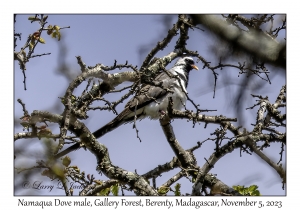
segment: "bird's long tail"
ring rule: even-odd
[[[121,125],[127,122],[127,120],[123,120],[124,116],[130,111],[125,109],[123,112],[122,112],[115,118],[110,122],[105,125],[94,132],[93,133],[94,137],[97,139],[101,137],[107,133],[115,129]],[[80,143],[75,143],[75,144],[66,149],[59,153],[54,156],[55,159],[57,159],[69,153],[78,149],[80,149]]]
[[[67,154],[80,148],[80,143],[75,143],[75,144],[71,146],[59,153],[54,156],[54,159],[57,159]]]
[[[118,118],[117,116],[116,118],[107,124],[100,128],[94,132],[93,133],[94,137],[97,139],[101,137],[107,133],[115,129],[124,123],[126,123],[121,119],[115,119]]]

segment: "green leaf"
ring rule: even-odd
[[[52,38],[56,38],[57,36],[57,31],[54,31],[51,35]]]
[[[252,192],[251,195],[252,196],[261,196],[260,192],[257,190],[256,190]]]
[[[61,33],[59,32],[57,32],[58,36],[57,34],[58,38],[58,41],[60,41],[61,37]]]
[[[99,185],[101,185],[103,182],[99,180],[94,180],[93,182]]]
[[[45,44],[46,43],[44,39],[40,37],[38,40],[40,43]]]
[[[249,191],[254,191],[258,189],[258,186],[256,185],[252,185],[249,187]]]
[[[52,25],[48,25],[47,29],[48,27],[47,33],[48,35],[52,35],[53,31],[53,26]]]
[[[118,182],[117,184],[111,186],[111,191],[114,196],[118,196],[119,188]]]
[[[62,160],[62,164],[67,167],[70,165],[71,161],[70,157],[69,156],[65,156]]]
[[[233,186],[233,189],[237,191],[241,194],[247,196],[261,196],[260,191],[259,193],[258,186],[256,185],[252,185],[248,187],[241,186],[237,185],[238,186]]]
[[[161,195],[165,195],[170,189],[169,187],[161,187],[158,189],[158,193]]]
[[[51,172],[52,172],[54,173],[56,177],[60,177],[60,179],[63,179],[65,176],[64,168],[61,167],[61,165],[53,165],[55,166],[51,167]]]
[[[29,45],[29,50],[32,50],[34,45],[30,42]]]
[[[61,103],[64,104],[66,103],[66,101],[64,97],[58,97],[61,99]]]
[[[60,27],[56,25],[53,27],[53,28],[58,31],[59,29],[60,31]]]
[[[52,38],[57,38],[59,42],[61,38],[61,34],[59,30],[61,28],[58,26],[53,26],[53,28],[49,29],[48,32],[47,32],[50,36],[50,33]],[[49,26],[47,27],[49,28]]]
[[[180,196],[181,194],[180,190],[181,186],[181,184],[177,183],[175,186],[175,196]]]
[[[98,193],[98,195],[103,196],[108,196],[110,192],[110,187],[108,188],[106,188],[102,190]]]
[[[77,101],[75,100],[77,99],[75,95],[72,95],[71,98],[71,102],[72,104]]]
[[[33,21],[40,21],[40,19],[36,17],[32,16],[30,16],[29,15],[28,20]]]

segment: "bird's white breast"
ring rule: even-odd
[[[173,101],[173,109],[180,110],[183,108],[186,103],[187,98],[185,94],[187,92],[185,87],[185,83],[181,80],[181,84],[180,86],[179,81],[174,82],[169,89],[173,91],[173,93],[169,92],[167,96],[150,103],[149,105],[145,106],[144,111],[145,114],[152,119],[156,119],[160,118],[163,110],[166,114],[169,101],[169,97],[172,97]],[[177,74],[175,71],[173,74]]]

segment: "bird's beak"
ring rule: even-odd
[[[191,65],[192,68],[196,70],[199,70],[197,66],[195,65]]]

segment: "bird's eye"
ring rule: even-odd
[[[187,63],[192,64],[194,64],[194,61],[190,59],[186,58],[188,59],[185,59]]]

